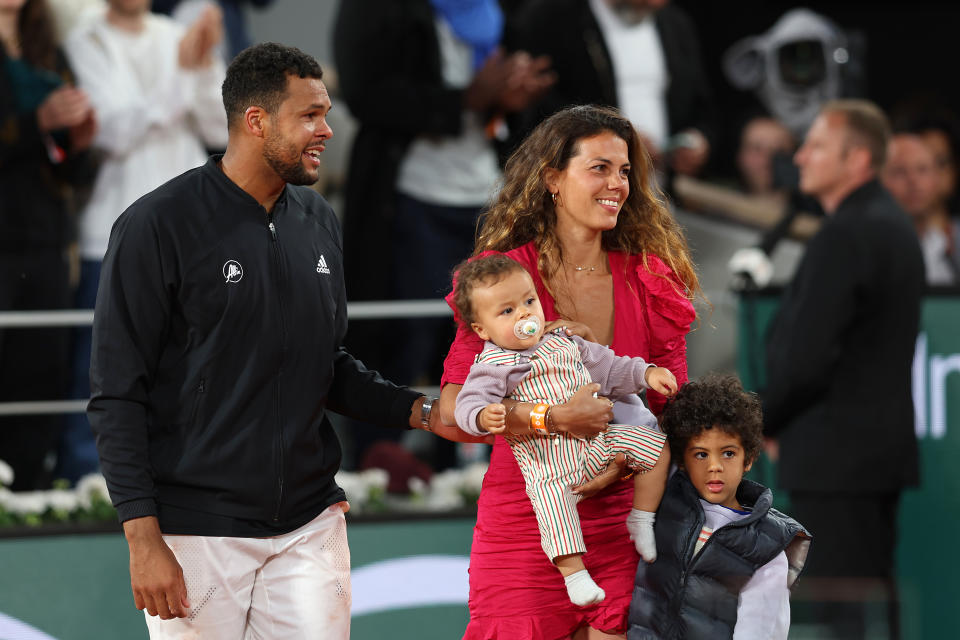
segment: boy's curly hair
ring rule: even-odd
[[[740,438],[745,454],[745,465],[755,461],[760,451],[763,440],[762,410],[759,398],[755,393],[745,391],[739,379],[735,375],[711,373],[696,380],[690,381],[681,387],[676,396],[668,402],[661,416],[660,425],[668,437],[672,459],[680,463],[690,440],[698,436],[707,429],[716,428]]]
[[[502,254],[492,254],[466,260],[455,267],[453,272],[454,278],[453,301],[462,323],[469,328],[476,318],[476,313],[472,304],[472,292],[478,286],[495,284],[509,274],[517,271],[526,273],[526,269],[518,262]]]

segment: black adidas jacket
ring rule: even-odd
[[[102,470],[121,520],[158,514],[163,532],[221,536],[204,525],[165,527],[162,506],[295,528],[345,496],[334,480],[342,452],[325,412],[329,409],[370,422],[405,427],[417,393],[383,380],[341,348],[347,324],[341,240],[336,216],[323,198],[308,188],[287,186],[270,214],[220,170],[215,156],[204,166],[181,175],[134,203],[115,223],[103,267],[94,321],[89,416],[96,435]]]

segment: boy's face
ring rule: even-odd
[[[470,296],[476,319],[470,326],[482,339],[490,341],[503,348],[515,350],[524,350],[538,343],[543,334],[544,318],[543,311],[532,280],[525,270],[517,270],[509,273],[493,284],[482,283],[475,287]],[[518,321],[535,316],[539,322],[539,328],[534,335],[518,337],[513,330]]]
[[[690,439],[683,456],[683,466],[701,497],[708,502],[736,509],[741,509],[735,495],[744,473],[751,468],[752,462],[745,461],[745,452],[739,436],[728,433],[717,427],[704,430],[699,436]]]

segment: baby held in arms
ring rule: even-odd
[[[543,550],[563,575],[570,600],[581,607],[602,601],[606,596],[587,571],[582,558],[586,551],[576,507],[579,497],[570,489],[599,474],[618,453],[626,454],[626,464],[634,474],[633,508],[627,519],[627,528],[639,554],[649,563],[657,559],[653,528],[655,514],[664,492],[670,459],[664,434],[640,424],[655,425],[655,420],[642,404],[634,425],[613,424],[595,437],[585,439],[554,431],[550,414],[551,406],[564,403],[581,387],[594,382],[600,385],[599,395],[618,400],[648,387],[670,397],[678,388],[672,372],[637,358],[617,356],[610,349],[559,330],[546,333],[544,315],[532,279],[522,265],[501,254],[475,258],[460,265],[455,272],[454,300],[461,320],[486,342],[457,398],[456,417],[459,427],[470,434],[502,434],[508,441],[522,473],[539,527]],[[529,414],[529,420],[520,427],[509,428],[511,413]],[[504,404],[504,397],[517,402]]]

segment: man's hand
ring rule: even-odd
[[[478,423],[479,427],[491,434],[501,434],[506,432],[506,407],[501,403],[490,403],[482,410],[478,416]]]
[[[624,471],[626,467],[626,455],[621,452],[616,454],[615,458],[609,462],[605,470],[595,477],[580,485],[572,487],[572,492],[585,498],[591,497],[601,490],[619,479],[624,475]]]
[[[188,615],[186,611],[190,606],[182,570],[173,553],[163,540],[156,517],[149,516],[125,521],[123,525],[129,548],[131,583],[136,608],[145,611],[152,616],[158,616],[162,619],[182,618]]]
[[[692,176],[697,174],[708,159],[710,151],[710,144],[700,131],[693,129],[687,129],[676,136],[679,143],[672,148],[670,155],[670,163],[673,169],[679,174]]]
[[[567,433],[575,437],[589,437],[606,430],[609,422],[613,419],[613,402],[605,398],[595,396],[600,387],[599,383],[590,383],[577,390],[566,403],[552,406],[550,410],[552,423],[556,431]]]
[[[666,368],[655,366],[649,366],[645,373],[645,380],[648,386],[653,390],[667,397],[674,395],[678,389],[678,385],[675,376]]]
[[[526,52],[521,51],[511,54],[506,60],[508,71],[505,87],[501,90],[497,102],[500,109],[505,112],[511,112],[522,111],[538,101],[557,80],[557,75],[551,69],[551,59],[547,56],[532,57]]]
[[[189,27],[179,43],[178,56],[179,66],[184,69],[196,69],[208,66],[212,62],[215,47],[219,44],[223,37],[223,26],[222,9],[210,3],[203,11],[194,23]]]
[[[408,425],[412,428],[429,431],[442,438],[455,442],[494,444],[494,435],[480,436],[474,436],[464,431],[454,424],[452,426],[447,424],[441,419],[442,405],[445,393],[447,395],[446,402],[455,402],[455,395],[451,398],[446,389],[454,386],[449,384],[444,387],[444,391],[441,395],[441,399],[435,400],[429,419],[429,429],[421,423],[422,406],[426,396],[421,396],[415,400],[412,406]]]
[[[477,72],[464,94],[464,106],[473,111],[481,113],[493,109],[503,112],[511,112],[525,109],[539,99],[543,94],[556,80],[556,74],[550,71],[550,59],[544,56],[533,58],[525,52],[517,52],[507,55],[499,46],[486,60],[483,65]]]

